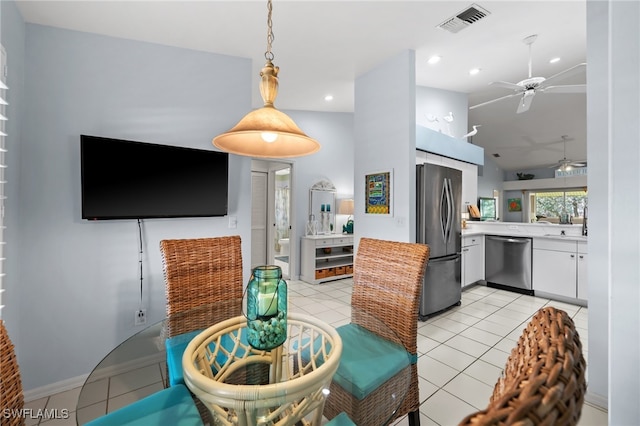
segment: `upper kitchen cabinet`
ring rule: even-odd
[[[475,205],[477,202],[478,180],[478,172],[477,165],[460,161],[434,154],[418,150],[416,153],[416,164],[423,164],[425,163],[441,165],[462,171],[462,189],[461,208],[468,204]]]

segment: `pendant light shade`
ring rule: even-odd
[[[267,48],[265,55],[267,61],[261,71],[260,93],[264,102],[264,107],[251,111],[246,115],[228,132],[216,136],[213,140],[213,145],[222,150],[230,153],[252,157],[271,158],[286,158],[303,156],[317,152],[320,148],[320,143],[306,135],[289,116],[275,108],[274,103],[278,90],[278,77],[279,67],[274,66],[272,62],[271,44],[273,37],[271,16],[272,10],[272,2],[268,0],[268,25]]]

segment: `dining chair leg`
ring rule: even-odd
[[[420,426],[420,415],[419,410],[409,412],[408,416],[409,422],[409,426]]]

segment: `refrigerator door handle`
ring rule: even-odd
[[[451,233],[453,225],[454,204],[453,201],[453,191],[450,177],[446,179],[448,191],[447,192],[448,197],[447,198],[448,207],[447,210],[448,215],[447,216],[447,241],[449,241],[451,237]]]
[[[461,253],[456,253],[454,254],[453,254],[437,258],[432,258],[428,260],[428,263],[434,263],[445,262],[458,259],[461,259]]]
[[[447,238],[447,218],[448,220],[447,213],[448,202],[447,187],[447,183],[446,179],[443,179],[441,194],[440,205],[440,223],[442,238],[444,243],[446,244]]]

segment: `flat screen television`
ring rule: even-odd
[[[228,198],[228,154],[221,152],[155,144],[85,135],[81,135],[81,186],[82,218],[90,220],[160,218],[223,216],[227,214]]]

